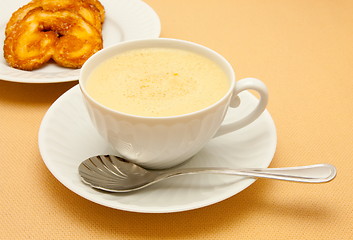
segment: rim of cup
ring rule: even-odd
[[[171,119],[183,117],[189,117],[200,113],[205,112],[224,101],[231,95],[235,88],[236,83],[235,78],[235,73],[233,68],[226,58],[217,52],[207,47],[197,43],[185,40],[170,38],[154,38],[150,39],[143,39],[124,41],[102,49],[91,56],[82,66],[79,77],[79,86],[82,92],[90,101],[109,112],[113,112],[116,114],[120,114],[127,117],[147,119]],[[141,48],[152,48],[150,47],[173,48],[185,50],[197,53],[208,58],[216,63],[227,75],[230,83],[229,88],[226,94],[216,102],[206,107],[193,112],[172,116],[164,116],[158,117],[134,115],[110,108],[102,104],[96,100],[86,91],[85,86],[88,77],[95,67],[112,57],[129,50]],[[155,46],[147,46],[150,44],[155,44]],[[124,49],[121,51],[116,49]],[[82,79],[86,76],[85,80]],[[217,58],[217,61],[213,60]]]

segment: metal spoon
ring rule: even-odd
[[[217,168],[201,168],[179,169],[171,169],[163,171],[149,170],[143,168],[135,164],[118,157],[110,155],[102,155],[89,158],[79,165],[79,173],[83,182],[95,188],[111,192],[127,192],[141,189],[155,183],[168,178],[188,174],[210,173],[215,174],[224,174],[260,178],[266,178],[299,182],[312,183],[318,183],[327,182],[333,179],[336,175],[336,168],[329,164],[320,164],[297,167],[279,168],[257,168],[239,169]]]

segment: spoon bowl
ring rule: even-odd
[[[168,178],[189,174],[224,174],[255,178],[264,178],[309,183],[322,183],[331,181],[336,175],[336,169],[333,165],[327,164],[318,164],[298,167],[276,168],[246,168],[240,169],[218,168],[199,168],[177,169],[170,169],[162,171],[153,170],[149,170],[119,157],[111,155],[101,155],[88,158],[79,165],[79,173],[83,182],[94,188],[110,192],[128,192],[138,190]]]

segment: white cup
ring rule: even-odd
[[[82,67],[79,82],[83,97],[91,119],[96,129],[116,150],[118,155],[147,168],[161,169],[175,166],[189,159],[203,148],[210,139],[235,131],[249,124],[259,117],[266,107],[268,100],[268,94],[266,86],[259,80],[252,78],[246,78],[236,82],[233,68],[225,58],[211,49],[195,43],[182,40],[161,38],[123,42],[104,49],[93,55]],[[218,64],[224,71],[228,77],[230,84],[229,90],[220,100],[204,109],[195,112],[177,116],[165,117],[148,117],[132,115],[120,112],[104,106],[91,97],[86,90],[85,84],[91,73],[100,63],[120,53],[130,50],[151,47],[163,47],[180,49],[190,51],[204,56]],[[229,107],[236,107],[241,103],[237,94],[248,89],[256,90],[260,96],[259,103],[252,112],[243,118],[227,124],[222,123]]]

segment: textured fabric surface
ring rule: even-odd
[[[352,178],[353,160],[353,31],[353,2],[349,0],[331,1],[301,0],[297,1],[283,0],[264,1],[256,0],[212,0],[208,1],[146,0],[160,16],[162,27],[162,37],[178,38],[192,41],[208,46],[225,56],[235,68],[238,80],[245,77],[256,77],[265,82],[269,89],[270,97],[268,108],[276,124],[278,137],[277,151],[270,167],[295,166],[327,162],[336,165],[338,172],[336,179],[328,184],[304,184],[265,180],[259,180],[242,192],[222,202],[203,208],[185,212],[166,214],[143,214],[120,211],[101,206],[80,197],[66,188],[52,176],[45,166],[38,151],[38,129],[45,112],[57,98],[77,83],[45,84],[24,84],[0,81],[0,170],[0,239],[353,239],[353,182]]]

